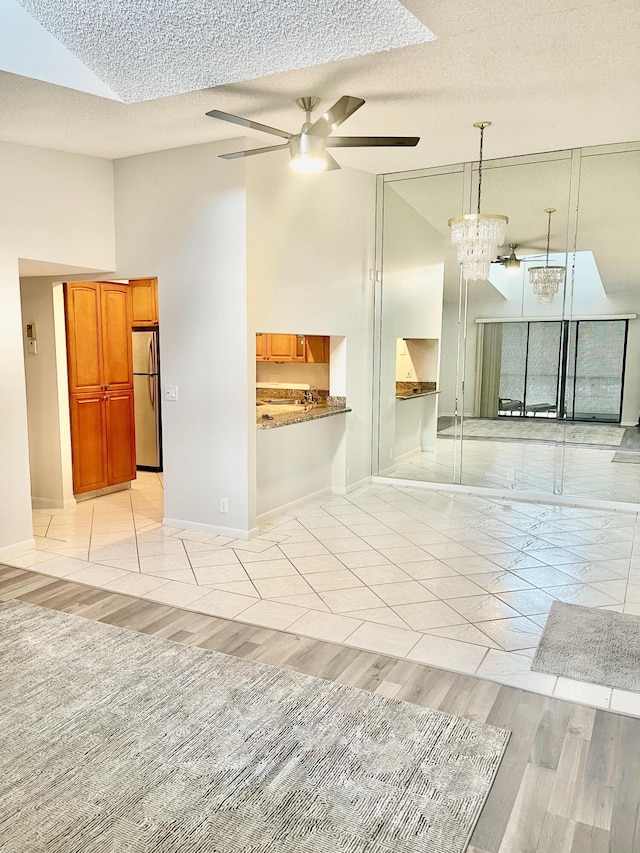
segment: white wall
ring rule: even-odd
[[[163,403],[163,448],[165,475],[165,517],[167,523],[245,536],[255,523],[255,510],[247,483],[255,478],[255,337],[247,334],[246,217],[245,167],[242,161],[222,161],[216,155],[229,147],[229,142],[169,150],[115,161],[118,276],[124,278],[158,276],[160,328],[161,383],[178,386],[178,401]],[[220,497],[228,498],[228,513],[220,513]]]
[[[330,490],[333,485],[332,462],[340,453],[345,433],[345,423],[350,414],[341,414],[317,420],[273,429],[257,429],[257,511],[259,516],[311,495]]]
[[[396,450],[396,363],[398,338],[427,339],[439,339],[441,334],[443,287],[444,239],[417,211],[394,191],[390,184],[385,184],[385,212],[383,242],[383,273],[380,414],[380,469],[384,470],[397,455],[403,455],[408,451],[405,424],[401,429],[400,445]],[[436,379],[435,373],[430,379]]]
[[[36,279],[21,279],[22,323],[26,385],[32,503],[34,507],[62,507],[74,504],[72,477],[65,328],[64,319],[63,286]],[[30,353],[27,346],[26,327],[30,323],[36,323],[37,353]]]
[[[109,271],[115,266],[114,245],[113,174],[110,161],[42,149],[0,143],[0,235],[0,375],[3,394],[0,442],[0,469],[3,473],[0,497],[0,553],[7,554],[32,537],[26,402],[18,259],[24,258]]]
[[[299,175],[289,168],[287,153],[248,160],[248,255],[250,331],[290,332],[299,328],[307,334],[332,335],[331,393],[345,395],[351,413],[314,422],[314,435],[326,432],[321,442],[331,444],[335,429],[345,430],[344,443],[333,460],[331,482],[335,489],[345,489],[370,475],[371,422],[372,296],[368,270],[372,269],[375,207],[375,176],[349,168],[317,175]],[[299,426],[278,429],[278,441],[297,440]],[[280,490],[278,500],[289,501],[296,492],[295,475],[288,490]],[[260,436],[259,449],[267,444]],[[338,345],[339,335],[346,339]],[[260,476],[259,487],[266,482]]]
[[[272,362],[256,362],[256,381],[260,382],[301,383],[307,384],[322,390],[329,390],[329,364],[276,363]]]

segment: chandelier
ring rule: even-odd
[[[548,208],[544,210],[548,215],[548,225],[546,251],[546,261],[545,266],[529,267],[529,279],[533,292],[536,297],[539,304],[549,304],[553,302],[554,298],[558,291],[560,286],[564,281],[566,270],[565,266],[549,266],[549,259],[550,236],[551,222],[551,216],[555,212],[556,208]]]
[[[448,223],[451,229],[451,241],[457,252],[457,258],[462,267],[463,278],[468,281],[488,279],[490,271],[490,265],[497,255],[498,248],[504,244],[508,219],[505,215],[481,213],[482,164],[483,158],[483,140],[484,130],[491,122],[475,122],[473,126],[480,129],[480,147],[478,173],[478,189],[477,212],[451,218]]]

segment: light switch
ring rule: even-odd
[[[164,401],[178,401],[178,390],[177,386],[173,385],[164,385]]]

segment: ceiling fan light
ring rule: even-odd
[[[512,250],[511,254],[504,262],[504,266],[507,272],[515,272],[519,271],[521,263],[520,258],[519,260],[515,254],[515,250]]]
[[[326,152],[326,140],[322,137],[312,136],[304,132],[291,138],[290,142],[291,158],[290,166],[294,170],[301,173],[317,173],[326,169],[328,164],[325,154]]]

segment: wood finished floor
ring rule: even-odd
[[[598,710],[402,660],[190,612],[14,568],[0,567],[0,601],[16,599],[159,637],[285,668],[509,729],[513,734],[492,790],[474,833],[467,853],[637,853],[640,849],[640,719]]]

